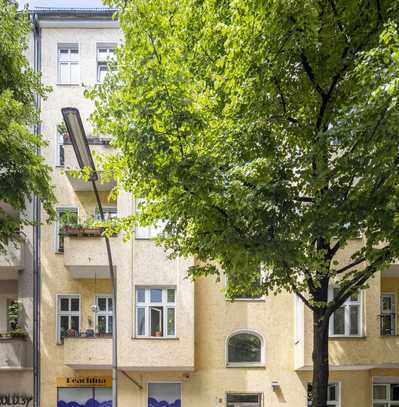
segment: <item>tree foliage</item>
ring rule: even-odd
[[[54,201],[54,197],[50,180],[50,168],[45,163],[44,158],[37,153],[38,149],[44,146],[44,142],[40,135],[33,134],[32,129],[39,119],[35,106],[35,93],[43,98],[48,90],[41,84],[39,75],[34,73],[26,56],[27,42],[27,36],[31,29],[31,25],[26,11],[19,13],[15,5],[5,0],[0,0],[0,200],[3,204],[0,207],[0,249],[4,249],[8,243],[17,237],[17,232],[22,225],[30,223],[31,219],[27,212],[27,204],[32,198],[32,194],[37,194],[42,201],[44,207],[49,215],[53,215],[52,205]],[[4,210],[4,202],[18,212],[16,215]]]
[[[321,330],[315,345],[326,342],[329,317],[352,293],[363,287],[374,273],[388,266],[399,253],[398,182],[398,148],[399,40],[397,27],[399,3],[387,0],[138,0],[108,2],[121,8],[119,16],[126,43],[118,52],[118,72],[90,95],[97,100],[94,119],[101,132],[112,134],[120,153],[107,162],[124,188],[147,201],[140,214],[140,221],[149,224],[161,219],[168,219],[161,243],[177,255],[195,255],[201,262],[190,270],[192,276],[225,273],[229,276],[229,294],[233,296],[255,285],[261,264],[268,270],[267,277],[256,284],[256,290],[262,293],[293,291],[314,311],[315,331]],[[314,355],[314,364],[324,372],[322,388],[319,381],[313,383],[315,406],[325,406],[327,365]],[[337,261],[337,254],[358,236],[360,229],[365,241],[345,264]],[[328,299],[328,287],[333,281],[339,289],[334,299]],[[121,226],[127,228],[137,220],[133,217],[124,220]]]

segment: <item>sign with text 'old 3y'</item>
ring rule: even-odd
[[[57,377],[57,387],[112,387],[112,376],[71,376],[69,377]]]

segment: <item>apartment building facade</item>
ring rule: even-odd
[[[311,315],[294,295],[287,293],[263,298],[242,298],[226,302],[223,292],[226,283],[204,278],[194,282],[186,278],[186,270],[195,260],[181,258],[171,261],[152,239],[158,228],[139,228],[132,239],[125,242],[122,235],[111,237],[111,244],[117,278],[118,312],[118,401],[122,407],[233,407],[310,406],[312,331]],[[74,178],[69,171],[78,167],[72,146],[62,126],[61,107],[73,106],[80,110],[92,150],[106,154],[114,150],[107,135],[94,136],[89,117],[94,108],[93,103],[84,97],[84,90],[103,80],[116,47],[123,39],[117,23],[107,9],[37,9],[32,14],[36,27],[38,64],[44,83],[53,87],[49,97],[41,102],[42,132],[49,145],[42,152],[52,167],[57,199],[57,222],[41,227],[41,407],[110,406],[113,304],[104,239],[89,221],[99,215],[90,183]],[[370,288],[351,297],[331,320],[329,406],[352,407],[388,407],[399,405],[399,340],[397,334],[397,294],[399,290],[399,265],[393,264],[390,268],[370,281]],[[129,215],[139,209],[139,201],[123,191],[114,202],[108,194],[115,185],[114,180],[100,179],[99,187],[102,203],[108,217]],[[363,241],[361,237],[339,254],[344,258]]]

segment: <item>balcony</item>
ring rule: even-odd
[[[81,179],[72,176],[68,170],[69,169],[79,169],[79,167],[73,147],[68,137],[64,137],[64,165],[66,170],[66,174],[75,192],[76,191],[90,191],[92,188],[92,184]],[[87,139],[94,157],[94,161],[96,161],[95,156],[100,155],[106,156],[114,152],[114,148],[110,144],[110,138],[105,138],[90,137]],[[114,180],[101,182],[101,172],[99,172],[99,181],[97,185],[98,190],[103,191],[110,191],[116,184]]]
[[[75,279],[100,278],[110,278],[108,260],[105,242],[104,238],[100,236],[64,236],[64,265],[68,268]],[[119,258],[119,254],[122,243],[120,238],[116,237],[111,237],[110,241],[113,259]]]
[[[112,365],[112,340],[111,336],[102,336],[84,337],[79,336],[75,337],[70,337],[64,338],[64,364],[69,367],[75,369],[109,369]]]
[[[13,243],[9,244],[7,248],[5,253],[0,253],[0,280],[18,280],[18,270],[24,269],[24,242],[19,242],[14,244]]]
[[[28,343],[25,338],[6,338],[2,337],[0,340],[0,369],[17,369],[28,368],[27,363],[26,365],[28,347]]]

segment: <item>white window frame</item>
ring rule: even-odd
[[[254,367],[265,367],[265,343],[263,335],[254,330],[242,329],[241,330],[237,330],[233,332],[226,338],[225,343],[225,366],[229,368],[241,367],[245,367],[249,368]],[[252,335],[260,339],[261,345],[260,343],[261,349],[261,355],[260,362],[230,362],[228,358],[229,358],[228,350],[229,344],[230,339],[240,334],[245,334]]]
[[[57,84],[62,85],[78,85],[80,81],[80,48],[79,43],[58,43],[57,46]],[[69,80],[64,82],[61,81],[61,65],[67,65],[69,74]],[[71,65],[77,65],[79,73],[77,81],[75,82],[72,81],[71,72]],[[61,50],[66,50],[64,49],[68,50],[68,60],[62,61],[60,57],[61,53]],[[78,50],[77,54],[78,56],[76,61],[71,60],[71,50]]]
[[[342,397],[341,393],[342,389],[341,382],[332,382],[327,384],[329,385],[327,386],[337,386],[336,394],[338,395],[338,400],[333,401],[329,400],[327,400],[327,406],[330,407],[341,407],[341,403]],[[312,402],[307,401],[307,407],[308,407],[312,406]],[[307,387],[310,385],[311,385],[311,383],[307,383]],[[308,389],[307,388],[307,393],[308,393]]]
[[[234,407],[261,407],[263,406],[263,402],[264,396],[263,398],[263,393],[255,392],[243,392],[229,391],[225,393],[225,404],[227,407],[228,403],[228,396],[231,395],[238,395],[242,396],[249,395],[256,395],[259,397],[259,401],[257,403],[247,402],[242,402],[244,403],[238,402],[229,402],[229,404],[233,404]]]
[[[377,404],[384,405],[388,407],[392,407],[399,406],[399,401],[395,400],[395,401],[390,400],[391,386],[392,385],[399,385],[399,377],[397,383],[385,383],[373,382],[372,385],[372,394],[373,406]],[[379,400],[374,398],[374,387],[376,386],[384,386],[386,389],[386,399],[384,400]]]
[[[59,232],[61,227],[60,220],[60,213],[64,211],[73,210],[71,211],[76,211],[77,216],[79,219],[79,209],[78,207],[66,206],[61,206],[56,208],[56,216],[54,242],[54,247],[55,253],[62,254],[65,252],[61,251],[59,246],[60,242],[60,237]]]
[[[386,315],[391,316],[391,321],[393,321],[393,331],[394,332],[389,335],[381,335],[382,336],[393,336],[397,335],[397,317],[396,313],[397,307],[397,297],[396,293],[392,292],[381,292],[380,299],[380,335],[381,331],[382,321],[381,319],[383,315]],[[392,312],[383,311],[383,298],[384,296],[388,296],[392,298],[393,304],[393,310],[390,311]]]
[[[102,43],[97,43],[96,46],[96,79],[97,83],[102,83],[101,76],[101,68],[105,67],[108,72],[108,66],[109,62],[114,61],[116,60],[116,56],[115,51],[116,53],[117,44],[115,43],[108,43],[110,44]],[[100,49],[106,49],[105,58],[102,55],[100,58]]]
[[[148,338],[153,339],[176,338],[177,336],[177,309],[176,311],[177,289],[173,286],[135,286],[135,336],[139,338]],[[162,331],[163,335],[159,337],[151,336],[151,308],[160,308],[163,307]],[[174,329],[174,335],[168,335],[167,328],[168,330],[167,319],[168,309],[174,309],[174,320],[175,324]],[[140,336],[138,322],[139,324],[138,312],[139,309],[145,309],[145,334]],[[152,289],[162,289],[162,303],[151,302],[150,295]],[[145,302],[138,302],[137,289],[145,289]],[[174,290],[174,303],[167,301],[167,290]]]
[[[163,231],[165,226],[167,222],[166,221],[162,222],[161,222],[157,225],[143,226],[139,226],[135,228],[135,239],[140,240],[147,240],[156,238]],[[145,203],[145,199],[141,198],[135,200],[135,212],[136,214],[140,212],[139,206],[144,203]]]
[[[334,334],[334,313],[330,315],[329,326],[329,337],[363,337],[363,294],[362,290],[358,290],[358,301],[352,301],[350,297],[348,298],[340,308],[344,308],[344,334]],[[359,306],[358,327],[358,334],[350,334],[350,330],[351,326],[350,321],[350,310],[351,306]],[[333,300],[333,294],[334,288],[339,288],[334,285],[330,286],[328,292],[329,300]]]
[[[81,298],[80,294],[57,294],[56,299],[56,337],[57,343],[62,343],[61,332],[61,316],[69,316],[69,326],[70,324],[71,316],[79,316],[79,322],[78,333],[80,332],[81,326]],[[61,311],[61,299],[69,299],[69,304],[72,299],[79,299],[79,311]]]
[[[95,318],[95,327],[96,333],[99,333],[97,329],[99,325],[98,321],[98,317],[101,316],[105,316],[106,318],[106,332],[101,334],[111,334],[112,332],[112,323],[109,327],[108,317],[112,316],[113,319],[113,303],[112,305],[112,309],[110,312],[109,307],[109,300],[110,298],[112,302],[112,295],[110,294],[97,294],[95,297],[95,303],[97,308]],[[106,299],[106,309],[105,311],[101,311],[99,305],[98,300],[101,298]]]

